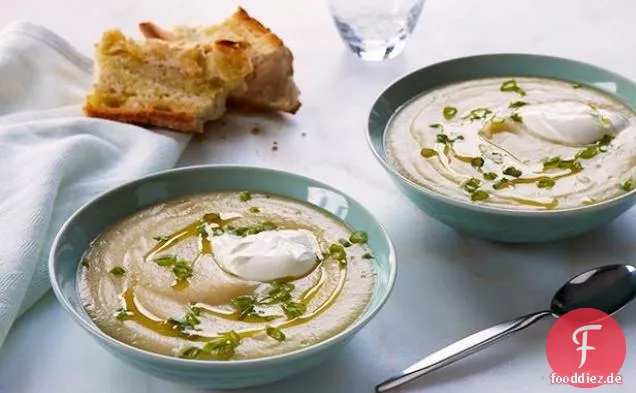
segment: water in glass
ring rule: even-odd
[[[330,10],[339,33],[343,40],[357,56],[365,60],[379,61],[396,57],[402,52],[420,16],[425,0],[329,0]]]

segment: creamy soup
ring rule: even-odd
[[[563,81],[538,78],[489,78],[453,84],[425,93],[403,106],[390,121],[385,138],[385,144],[391,164],[405,177],[418,184],[443,194],[466,202],[510,209],[533,210],[568,209],[596,203],[617,197],[632,189],[636,160],[636,128],[632,109],[599,90]]]
[[[352,324],[366,308],[375,284],[375,271],[365,232],[352,230],[340,220],[308,204],[262,194],[228,192],[194,196],[151,207],[121,221],[96,238],[86,253],[80,267],[80,293],[88,313],[99,328],[117,340],[152,352],[185,358],[210,360],[251,359],[294,351],[332,337]]]

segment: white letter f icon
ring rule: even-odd
[[[588,350],[595,350],[595,348],[587,345],[588,331],[591,330],[601,330],[602,326],[600,325],[585,325],[575,330],[572,336],[572,339],[575,344],[580,344],[582,345],[576,349],[582,352],[581,357],[581,362],[578,368],[580,368],[585,364],[586,360],[586,354]],[[578,333],[582,332],[582,342],[580,343],[577,338]]]

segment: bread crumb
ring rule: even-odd
[[[255,135],[261,132],[261,129],[259,125],[255,125],[251,130],[251,133]]]

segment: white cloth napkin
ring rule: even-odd
[[[16,318],[35,303],[50,288],[47,273],[47,259],[53,238],[65,220],[79,207],[108,189],[143,175],[173,167],[190,139],[188,135],[159,130],[150,130],[120,123],[82,117],[81,105],[92,83],[92,61],[75,50],[61,38],[47,29],[25,22],[16,22],[0,31],[0,347]]]

